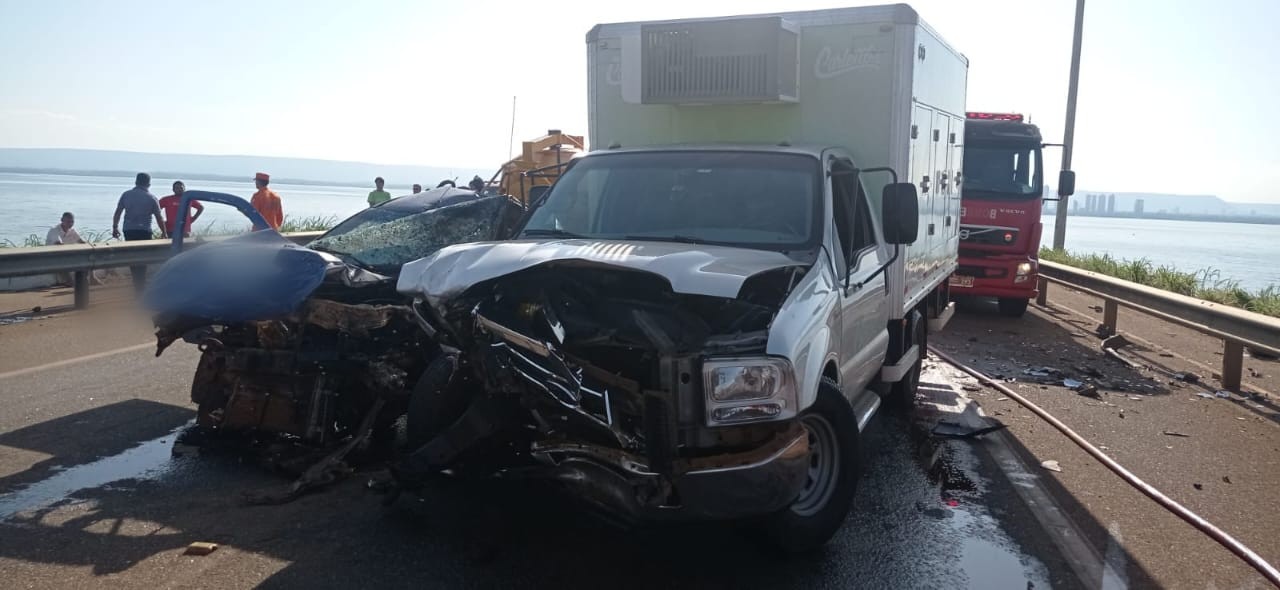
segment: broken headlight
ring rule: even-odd
[[[713,426],[762,421],[787,419],[795,416],[797,401],[794,371],[789,361],[780,358],[766,357],[747,357],[741,358],[710,359],[703,363],[703,382],[706,404],[706,421],[708,426]]]

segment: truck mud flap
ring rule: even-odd
[[[929,319],[927,325],[929,333],[939,332],[944,329],[947,324],[955,313],[955,302],[949,302],[945,308],[934,318]]]

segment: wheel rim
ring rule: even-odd
[[[801,420],[808,431],[808,439],[810,450],[810,456],[805,485],[791,507],[791,511],[800,516],[811,516],[825,507],[834,492],[840,471],[840,449],[834,426],[824,417],[817,414],[803,416]]]

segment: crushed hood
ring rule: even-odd
[[[578,261],[653,273],[667,279],[675,293],[732,298],[737,297],[744,282],[749,278],[762,272],[805,264],[778,252],[720,246],[678,243],[572,239],[548,241],[518,241],[464,244],[447,247],[426,258],[405,264],[396,287],[401,294],[424,298],[433,305],[456,296],[475,284],[546,263],[561,261]]]

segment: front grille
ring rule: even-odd
[[[1016,229],[993,227],[971,226],[962,225],[959,232],[960,241],[965,244],[1000,245],[1011,245],[1017,241],[1018,233]]]

